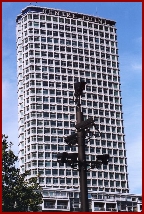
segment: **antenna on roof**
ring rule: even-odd
[[[34,6],[36,6],[37,2],[36,1]],[[33,2],[30,2],[30,6],[32,3]]]
[[[96,8],[96,17],[98,15],[97,6]]]

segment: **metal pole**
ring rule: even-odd
[[[81,211],[84,212],[89,212],[88,194],[87,183],[86,163],[85,148],[85,139],[84,130],[77,132],[78,142],[78,151],[79,167],[80,185],[80,189],[81,207]],[[83,115],[81,111],[80,100],[80,96],[79,98],[79,102],[77,106],[76,107],[76,115],[77,123],[79,123],[83,121]]]

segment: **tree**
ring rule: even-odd
[[[28,207],[31,211],[39,211],[39,206],[42,202],[42,196],[40,187],[37,182],[37,177],[30,178],[27,182],[26,178],[29,173],[29,171],[24,172],[26,173],[21,174],[19,169],[17,168],[16,168],[15,164],[18,159],[18,158],[13,152],[11,149],[12,143],[8,143],[7,139],[8,137],[4,135],[2,135],[2,211],[13,212],[17,211],[20,212],[24,211],[28,211]]]

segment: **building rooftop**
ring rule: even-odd
[[[69,11],[62,10],[58,9],[50,8],[35,6],[28,6],[22,10],[20,15],[17,16],[16,21],[17,23],[18,21],[18,20],[22,18],[22,16],[26,14],[26,13],[33,12],[46,13],[46,14],[65,16],[68,18],[68,17],[76,19],[83,19],[87,21],[98,22],[102,24],[105,24],[103,23],[114,26],[116,23],[115,21],[99,17],[86,14],[80,13]]]

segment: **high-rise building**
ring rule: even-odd
[[[88,192],[94,192],[121,193],[121,194],[129,192],[127,172],[127,162],[125,144],[122,107],[121,96],[119,68],[117,38],[115,21],[93,16],[65,11],[34,6],[27,6],[16,19],[17,53],[18,102],[19,146],[20,171],[31,170],[28,178],[39,175],[39,182],[45,192],[43,192],[45,199],[50,193],[52,197],[55,190],[60,190],[63,197],[63,202],[56,199],[44,201],[44,208],[51,206],[64,206],[69,204],[69,200],[66,195],[69,193],[69,197],[74,199],[72,204],[79,204],[79,175],[77,170],[74,170],[66,164],[57,164],[57,152],[76,152],[78,148],[76,146],[70,147],[64,142],[64,137],[70,135],[75,132],[76,116],[76,110],[73,98],[74,92],[74,82],[83,81],[87,83],[86,88],[82,97],[82,109],[85,119],[93,116],[96,126],[101,131],[101,138],[92,136],[86,147],[86,160],[96,160],[96,155],[108,153],[110,157],[109,165],[103,165],[87,172],[87,176]],[[90,129],[95,133],[94,127]]]

